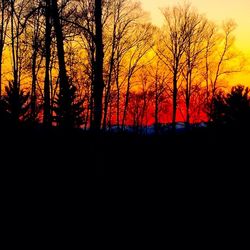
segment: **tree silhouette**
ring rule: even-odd
[[[62,27],[59,16],[58,4],[56,0],[52,0],[51,3],[51,15],[53,22],[56,37],[57,53],[59,68],[60,93],[59,96],[60,100],[59,103],[61,107],[60,108],[61,112],[60,113],[59,126],[66,128],[72,128],[73,126],[71,116],[71,106],[70,108],[71,100],[71,92],[67,74],[66,66],[65,62],[64,43],[64,38],[63,34]]]
[[[159,56],[170,71],[172,75],[172,115],[173,133],[176,129],[176,118],[177,114],[179,82],[181,74],[186,64],[185,60],[183,60],[185,53],[187,45],[187,38],[191,36],[188,28],[190,25],[190,5],[186,4],[183,6],[175,6],[172,8],[166,8],[163,13],[165,20],[166,26],[166,30],[162,40],[164,44],[163,46],[159,46],[157,52]]]
[[[51,109],[50,80],[50,73],[51,53],[51,31],[52,27],[51,20],[51,10],[50,1],[46,0],[45,13],[45,68],[44,89],[44,106],[43,113],[44,111],[43,118],[43,122],[45,127],[50,127],[52,122],[51,115]]]
[[[5,0],[1,0],[0,3],[0,98],[2,94],[2,70],[3,52],[5,44],[5,40],[7,32],[8,16],[8,14],[6,17],[6,10],[8,6],[9,2]]]
[[[161,12],[166,24],[161,28],[154,26],[140,6],[139,1],[127,0],[32,0],[0,0],[0,100],[2,95],[1,120],[7,120],[10,115],[13,124],[25,120],[43,123],[44,127],[58,126],[70,128],[81,126],[83,119],[86,130],[90,127],[97,131],[116,124],[124,128],[131,124],[141,127],[155,123],[156,127],[162,123],[172,122],[174,131],[177,121],[185,121],[189,124],[210,118],[216,123],[245,123],[247,115],[243,103],[239,104],[236,97],[243,98],[246,90],[235,89],[231,97],[218,92],[227,79],[222,78],[240,69],[233,44],[235,25],[233,21],[224,22],[223,26],[219,26],[197,12],[188,4],[181,4],[167,8]],[[19,109],[23,109],[27,105],[28,110],[24,119]],[[145,89],[139,90],[145,79],[148,83]],[[209,110],[207,117],[204,111],[205,104]],[[242,104],[240,111],[235,107]]]
[[[220,126],[225,125],[236,128],[243,127],[245,128],[249,126],[250,122],[250,104],[249,89],[243,86],[239,85],[231,88],[231,92],[227,94],[220,92],[213,98],[212,103],[212,107],[211,120],[215,126]]]
[[[12,83],[14,82],[9,82],[9,84],[5,89],[6,94],[3,96],[2,100],[1,105],[4,110],[4,116],[8,118],[11,125],[15,128],[19,127],[20,123],[28,120],[28,112],[30,105],[28,101],[30,94],[25,92],[14,84]]]
[[[103,12],[102,7],[103,1],[101,0],[95,0],[95,32],[96,30],[95,38],[96,56],[95,60],[94,75],[93,91],[94,109],[94,118],[92,122],[92,129],[96,131],[100,130],[101,126],[102,118],[102,103],[104,86],[103,75],[103,62],[104,58],[103,43],[103,36],[102,15]]]
[[[230,124],[248,126],[250,121],[250,104],[249,89],[250,88],[239,85],[232,88],[231,92],[227,95],[226,101],[228,108],[227,112],[228,114],[227,120]]]
[[[75,128],[80,128],[80,126],[84,124],[83,111],[84,111],[83,104],[83,100],[78,100],[77,97],[77,90],[75,86],[71,84],[69,91],[68,97],[69,97],[70,104],[70,108],[67,115],[68,122]],[[66,116],[65,111],[64,107],[63,109],[63,104],[61,103],[62,99],[59,94],[55,100],[55,104],[53,109],[55,113],[54,119],[58,125],[62,123],[61,119],[62,119]]]

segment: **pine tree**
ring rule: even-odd
[[[30,106],[29,99],[30,95],[29,92],[27,93],[22,89],[11,82],[9,82],[8,86],[5,87],[5,92],[7,93],[3,96],[2,101],[2,105],[0,106],[4,107],[4,111],[6,112],[5,116],[8,117],[9,123],[10,121],[11,126],[15,127],[15,128],[20,126],[20,124],[26,122],[28,119],[28,111]]]
[[[212,112],[210,116],[213,124],[216,126],[227,125],[233,127],[249,127],[250,121],[250,104],[249,89],[243,86],[239,85],[231,88],[231,92],[227,94],[220,92],[213,98],[212,103]]]
[[[61,97],[59,92],[55,101],[53,109],[55,113],[54,120],[58,125],[58,126],[62,127],[63,123],[65,119],[65,116],[67,116],[67,119],[70,124],[69,128],[80,128],[80,126],[84,124],[83,111],[84,111],[83,104],[83,100],[79,100],[77,94],[77,90],[75,86],[71,85],[69,89],[68,97],[70,102],[70,107],[69,112],[68,110],[66,115],[62,100],[65,99]]]

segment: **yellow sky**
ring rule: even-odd
[[[210,19],[219,23],[224,20],[231,18],[235,20],[237,24],[237,28],[235,32],[236,38],[236,47],[244,53],[249,60],[250,64],[250,0],[188,0],[200,13],[207,15],[206,16]],[[162,24],[163,20],[160,9],[184,1],[170,0],[141,0],[143,8],[150,13],[152,23],[160,26]],[[247,73],[245,72],[234,77],[233,81],[240,82],[250,85],[250,72]]]

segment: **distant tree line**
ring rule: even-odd
[[[233,32],[236,26],[232,19],[218,26],[187,4],[178,5],[161,10],[165,20],[163,28],[153,26],[149,21],[147,15],[142,9],[139,2],[131,0],[0,0],[0,126],[27,127],[42,126],[48,128],[55,126],[66,128],[90,128],[96,131],[115,125],[122,129],[129,124],[139,128],[144,125],[172,122],[174,130],[178,120],[185,121],[186,125],[203,120],[219,123],[237,118],[225,108],[238,102],[234,98],[241,96],[242,105],[246,108],[248,101],[248,89],[239,86],[232,89],[231,95],[222,94],[222,87],[226,87],[225,76],[242,70],[243,60],[235,50]]]

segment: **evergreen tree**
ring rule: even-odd
[[[19,127],[21,123],[27,122],[28,118],[28,112],[30,105],[29,101],[28,101],[30,96],[29,92],[27,93],[22,89],[16,85],[11,82],[9,82],[8,86],[5,87],[5,91],[6,93],[3,97],[1,103],[2,109],[4,109],[5,116],[7,117],[12,127]]]
[[[226,94],[222,92],[218,93],[212,100],[212,108],[211,119],[214,125],[217,126],[226,125],[232,127],[246,127],[250,125],[250,104],[249,89],[243,86],[239,85],[231,88],[230,93]]]
[[[60,92],[57,96],[54,107],[53,106],[54,113],[55,111],[54,121],[60,126],[62,125],[64,120],[65,120],[65,116],[67,116],[67,119],[70,125],[69,127],[78,128],[83,124],[84,124],[83,111],[84,111],[83,104],[83,100],[79,100],[77,94],[77,90],[75,86],[71,85],[69,89],[68,97],[70,102],[70,107],[69,112],[68,110],[66,115],[65,110],[65,109],[62,102],[63,98],[60,96]]]

